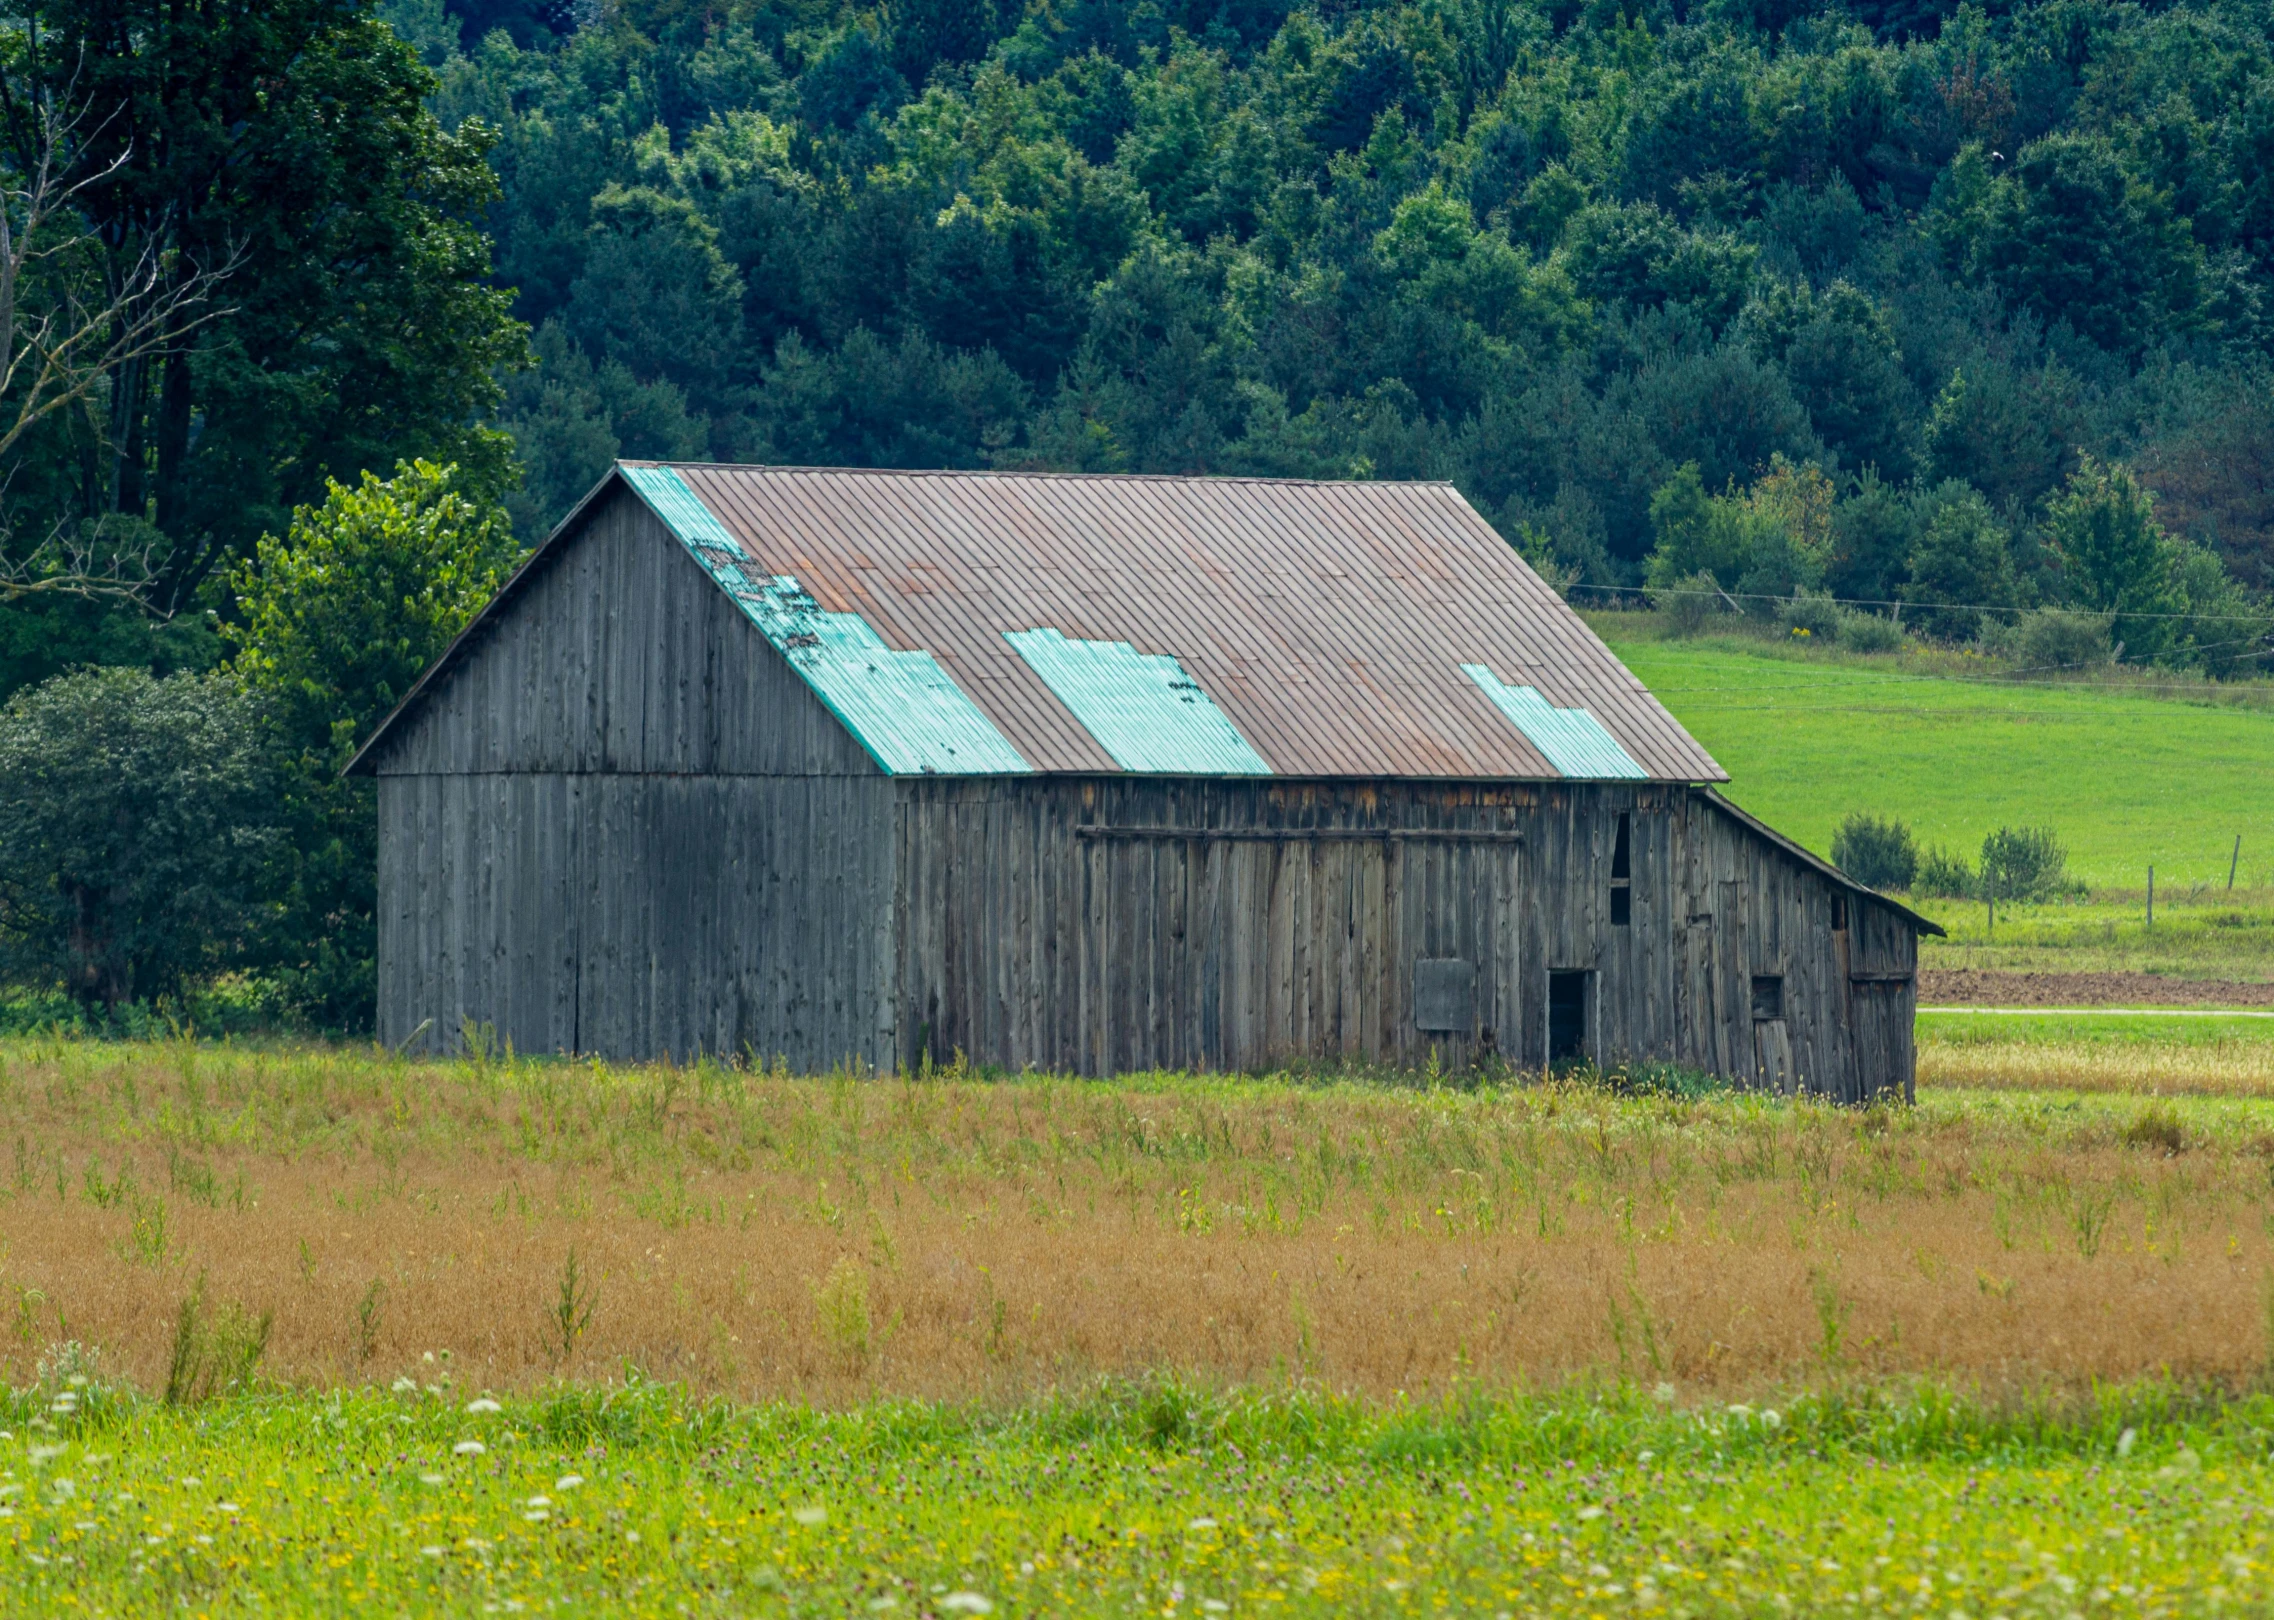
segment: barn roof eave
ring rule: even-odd
[[[1699,791],[1732,818],[1841,887],[1893,910],[1921,933],[1947,938],[1946,929],[1899,900],[1859,882],[1828,861],[1808,850],[1736,805],[1710,785],[1701,785]]]
[[[486,603],[420,676],[341,770],[342,777],[375,775],[379,753],[397,727],[419,706],[436,683],[455,664],[474,638],[513,598],[613,485],[621,481],[621,464],[614,464],[531,552]]]

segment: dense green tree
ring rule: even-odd
[[[290,855],[279,877],[280,913],[270,935],[272,951],[298,1002],[326,1023],[357,1025],[368,1019],[373,977],[377,828],[371,783],[339,775],[356,748],[494,591],[514,555],[509,521],[458,468],[418,462],[401,465],[390,480],[366,472],[355,486],[331,483],[322,504],[299,507],[283,537],[265,536],[228,579],[237,614],[229,630],[236,678],[265,703],[282,744],[286,770],[280,812],[291,830]]]
[[[2045,524],[2047,538],[2060,559],[2070,591],[2079,605],[2112,616],[2112,632],[2130,655],[2146,660],[2160,655],[2172,641],[2185,600],[2179,585],[2175,548],[2154,516],[2152,499],[2127,468],[2085,459],[2071,476],[2063,493],[2048,505]]]
[[[21,102],[39,98],[84,109],[79,208],[113,256],[115,281],[146,251],[158,252],[165,277],[227,267],[226,315],[117,378],[106,417],[61,431],[47,451],[85,469],[69,516],[117,512],[146,518],[165,539],[156,594],[167,610],[186,608],[205,579],[326,477],[411,451],[444,453],[496,488],[507,480],[510,443],[479,420],[498,398],[495,371],[523,353],[503,295],[485,284],[491,265],[475,215],[497,195],[484,125],[446,132],[422,104],[437,83],[412,50],[362,5],[346,0],[298,0],[186,10],[149,0],[54,0],[37,6],[10,39],[9,106],[0,122],[19,164],[35,120]]]
[[[1907,605],[1903,616],[1930,634],[1953,640],[1966,640],[1978,632],[1986,618],[2002,617],[2018,604],[2019,590],[2006,533],[1979,491],[1953,480],[1924,495],[1908,565],[1909,577],[1898,592]]]
[[[284,840],[273,761],[260,711],[231,677],[182,674],[160,679],[138,669],[116,668],[67,674],[19,693],[0,709],[0,972],[16,983],[59,984],[84,1004],[107,1008],[176,991],[184,981],[245,964],[264,931],[266,875]]]

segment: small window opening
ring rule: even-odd
[[[1613,925],[1622,927],[1631,925],[1631,819],[1629,813],[1620,813],[1618,817],[1611,872],[1610,919]]]
[[[1585,1057],[1588,974],[1585,970],[1570,971],[1551,971],[1549,976],[1548,1035],[1548,1058],[1551,1065],[1573,1062]]]
[[[1752,1016],[1755,1022],[1779,1021],[1784,1018],[1783,978],[1779,975],[1753,975],[1751,982]]]
[[[1832,928],[1835,933],[1847,932],[1848,927],[1848,909],[1846,895],[1835,893],[1832,897]]]

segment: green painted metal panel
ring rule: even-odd
[[[1586,708],[1562,709],[1553,707],[1537,689],[1528,686],[1508,687],[1499,682],[1486,666],[1466,663],[1462,668],[1563,777],[1586,780],[1645,779],[1648,774]]]
[[[759,577],[749,570],[747,554],[677,472],[668,468],[626,467],[626,479],[888,774],[1000,775],[1029,773],[1032,767],[927,651],[892,650],[859,615],[824,611],[794,576]]]
[[[1173,656],[1140,654],[1127,642],[1072,640],[1053,628],[1004,633],[1009,643],[1124,771],[1200,775],[1267,775],[1271,769]]]

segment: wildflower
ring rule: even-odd
[[[992,1612],[992,1603],[980,1594],[967,1591],[955,1591],[947,1594],[939,1600],[939,1607],[944,1611],[982,1615]]]
[[[421,1483],[430,1486],[439,1486],[445,1482],[445,1476],[439,1473],[423,1473],[418,1476]]]
[[[535,1509],[540,1508],[549,1508],[551,1504],[549,1499],[541,1494],[527,1499],[524,1505],[529,1508]]]
[[[468,1439],[456,1443],[453,1448],[454,1455],[462,1456],[477,1456],[486,1453],[486,1447],[480,1441]]]
[[[491,1544],[487,1540],[469,1537],[462,1540],[461,1545],[465,1548],[477,1552],[485,1552],[490,1550]]]
[[[1671,1405],[1676,1396],[1676,1388],[1671,1382],[1662,1381],[1655,1386],[1653,1393],[1654,1399],[1662,1405]]]
[[[1581,1521],[1590,1521],[1604,1516],[1606,1510],[1598,1504],[1592,1504],[1580,1510],[1577,1516]]]
[[[185,1488],[194,1488],[203,1483],[198,1476],[183,1476],[177,1482],[178,1486]]]
[[[1188,1530],[1197,1532],[1217,1529],[1217,1521],[1208,1517],[1196,1517],[1188,1522]]]
[[[439,1559],[445,1556],[445,1549],[438,1545],[428,1545],[420,1548],[421,1556],[429,1558]]]
[[[1773,1431],[1781,1427],[1783,1421],[1779,1412],[1774,1409],[1765,1409],[1761,1414],[1761,1421],[1764,1427]]]
[[[798,1524],[808,1526],[818,1526],[825,1523],[827,1515],[824,1507],[817,1504],[803,1507],[794,1510],[791,1516]]]
[[[416,1393],[418,1389],[418,1383],[407,1376],[398,1376],[390,1386],[391,1392],[399,1394],[406,1393]]]
[[[481,1414],[496,1413],[502,1410],[500,1403],[487,1397],[481,1397],[467,1404],[465,1411],[470,1414]]]
[[[554,1489],[558,1491],[568,1491],[584,1484],[582,1476],[571,1473],[559,1477],[556,1481]]]
[[[538,1523],[550,1520],[549,1508],[535,1508],[524,1513],[522,1517],[525,1522]]]
[[[2137,1439],[2137,1429],[2127,1427],[2120,1435],[2116,1444],[2116,1452],[2119,1457],[2129,1457]]]
[[[1224,1613],[1229,1611],[1229,1605],[1221,1600],[1211,1598],[1202,1599],[1199,1606],[1205,1611],[1212,1613]]]
[[[242,1511],[239,1505],[232,1501],[223,1500],[216,1503],[213,1511],[226,1514],[235,1514]]]

